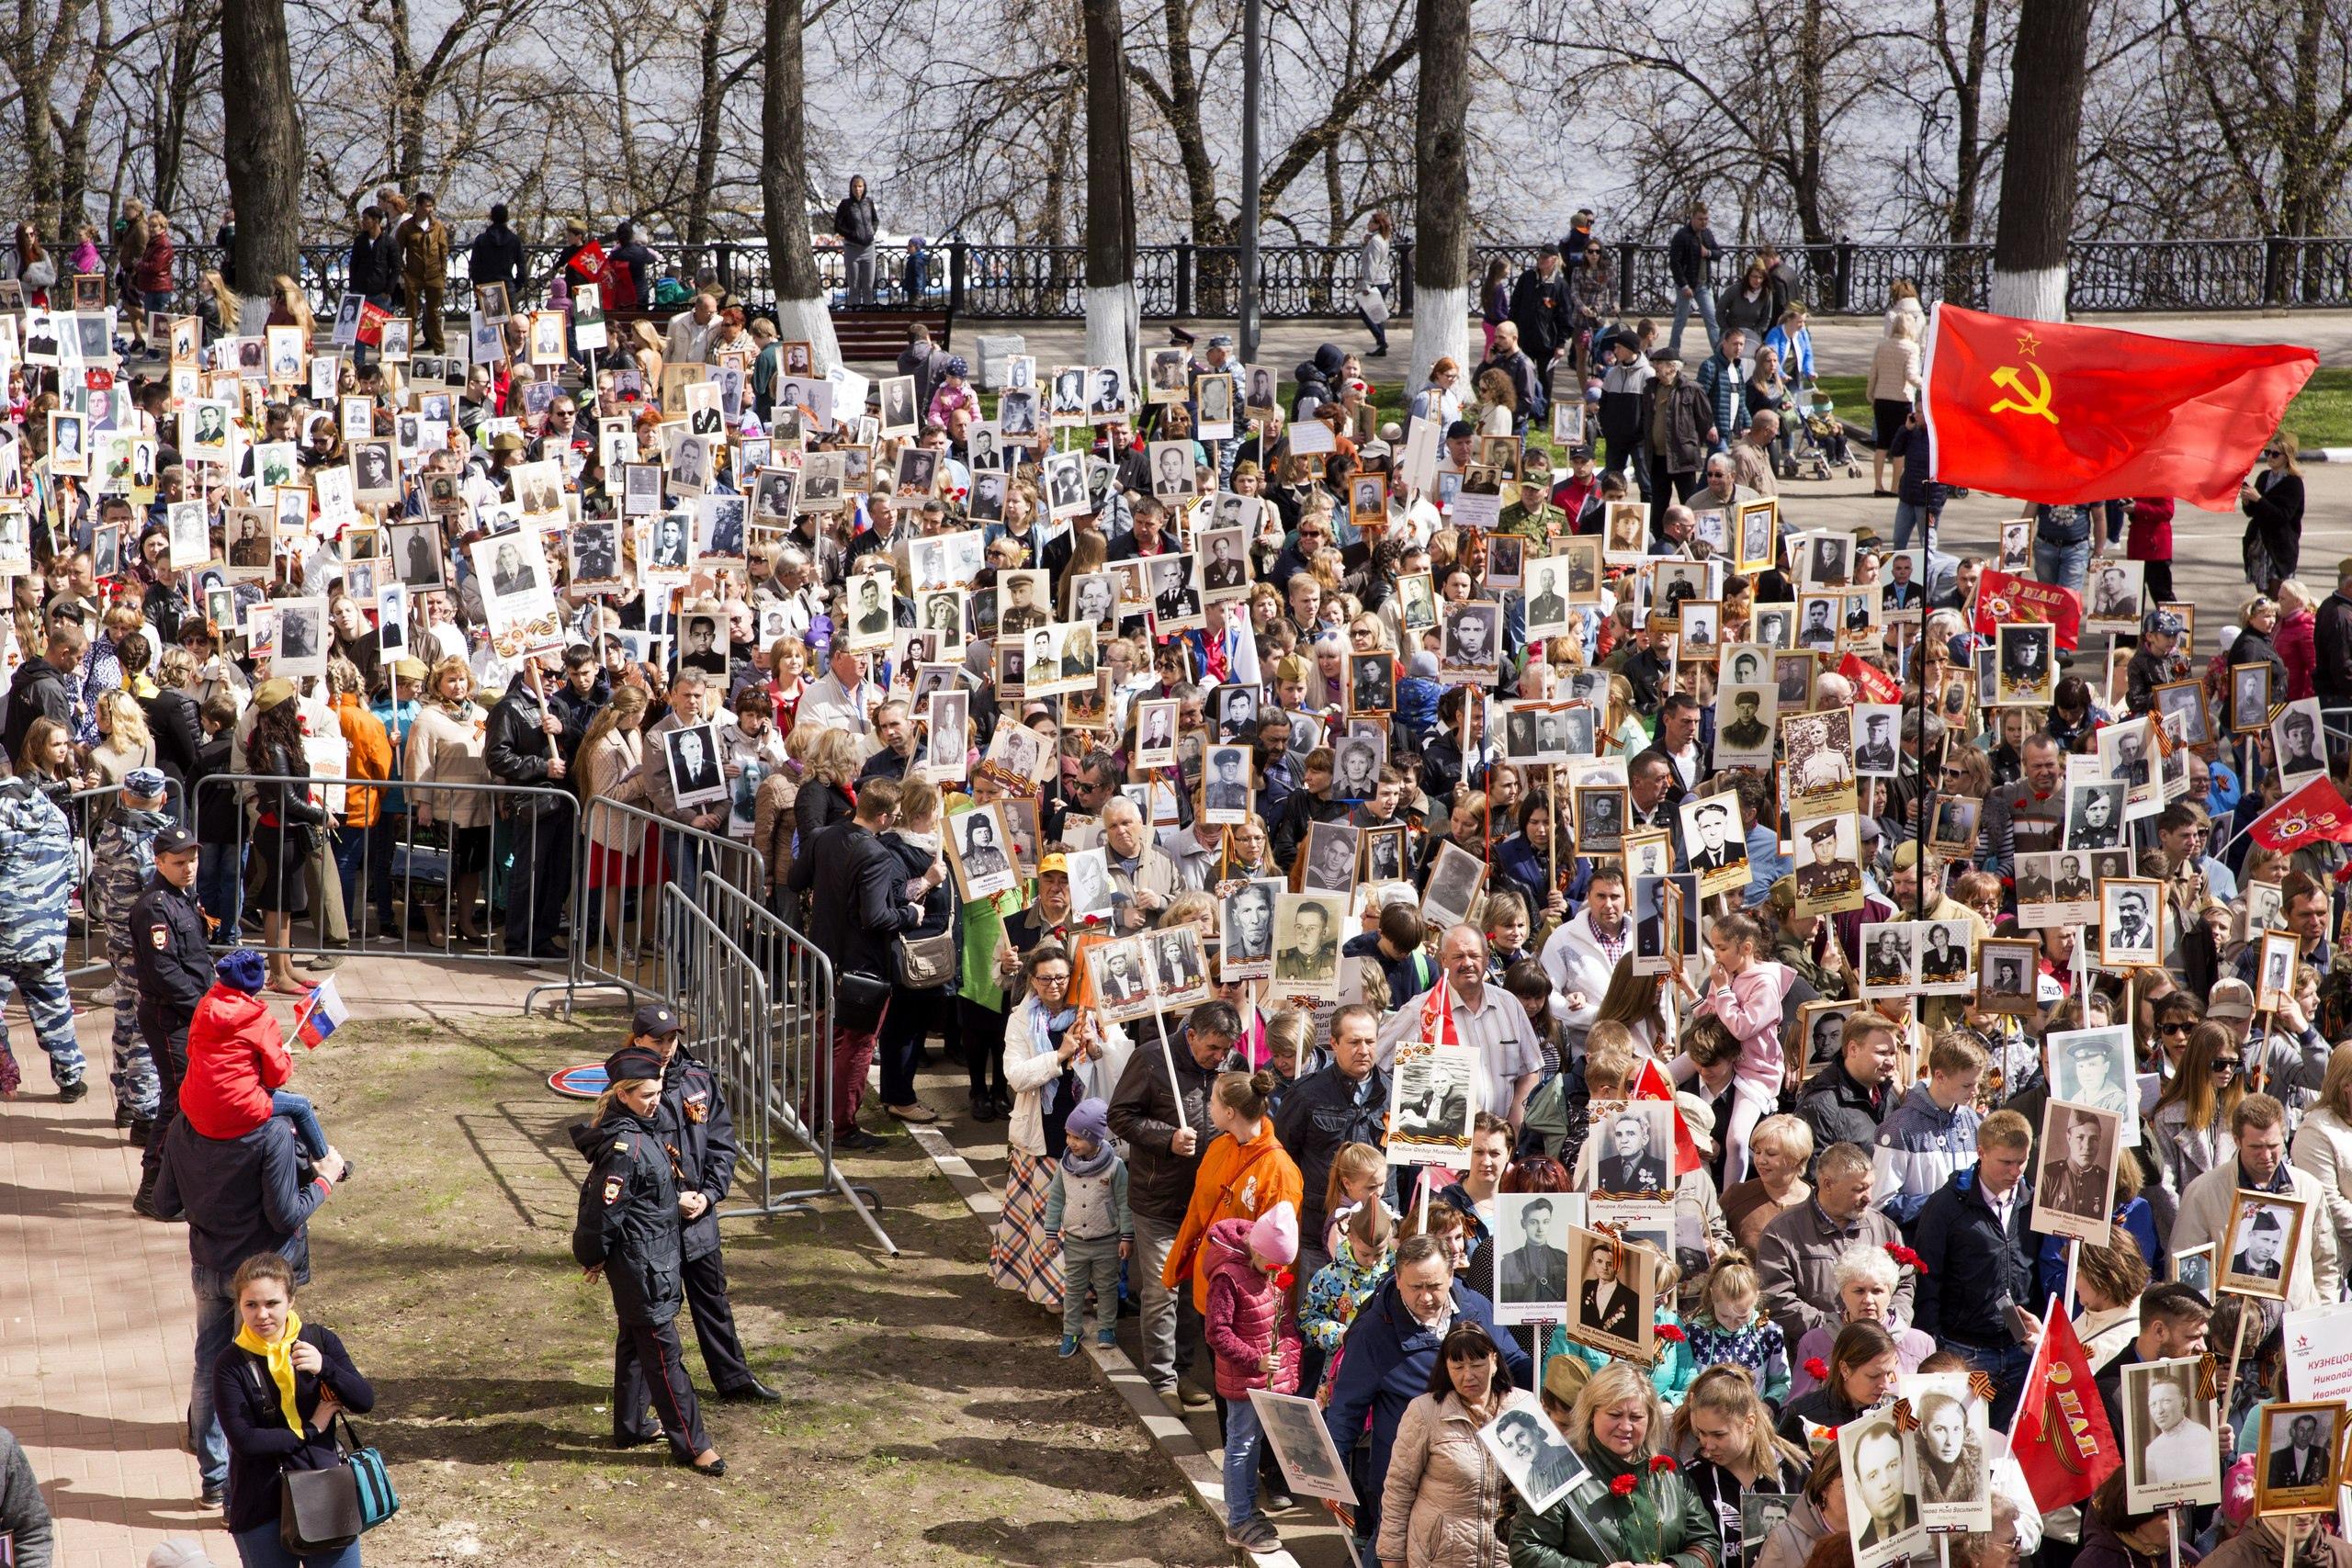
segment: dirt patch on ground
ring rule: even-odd
[[[585,1109],[546,1089],[548,1072],[610,1050],[619,1024],[461,1020],[353,1024],[299,1064],[295,1087],[317,1098],[333,1139],[358,1160],[357,1179],[338,1190],[311,1229],[316,1282],[303,1298],[303,1314],[337,1330],[378,1390],[379,1412],[357,1425],[391,1460],[403,1509],[367,1540],[370,1564],[692,1562],[733,1564],[1205,1564],[1232,1561],[1206,1514],[1086,1359],[1057,1360],[1044,1314],[988,1284],[985,1230],[908,1140],[849,1168],[878,1189],[900,1258],[887,1260],[847,1213],[727,1224],[727,1256],[738,1320],[760,1376],[786,1394],[782,1406],[705,1406],[730,1475],[712,1483],[669,1464],[664,1452],[609,1448],[613,1318],[605,1287],[583,1283],[568,1250],[582,1164],[563,1132]],[[698,1391],[709,1386],[684,1321]],[[786,1169],[792,1186],[808,1181],[810,1161]]]

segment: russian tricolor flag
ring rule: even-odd
[[[296,1011],[297,1038],[308,1048],[314,1049],[334,1032],[336,1029],[351,1016],[347,1006],[340,997],[331,976],[317,986]]]

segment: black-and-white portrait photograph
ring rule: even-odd
[[[1190,922],[1143,932],[1138,940],[1151,988],[1162,1008],[1177,1010],[1209,999],[1207,971],[1199,927]]]
[[[2187,1357],[2130,1363],[2120,1369],[2121,1441],[2125,1460],[2126,1506],[2137,1513],[2179,1505],[2211,1505],[2221,1501],[2220,1455],[2212,1401],[2199,1397],[2202,1358]]]
[[[1332,742],[1333,761],[1332,799],[1359,803],[1373,798],[1379,786],[1382,743],[1380,736],[1352,731],[1336,738]]]
[[[1213,694],[1213,706],[1218,737],[1225,739],[1246,740],[1254,739],[1260,705],[1259,694],[1254,688],[1242,685],[1219,686]]]
[[[1643,1100],[1593,1104],[1584,1190],[1599,1195],[1616,1197],[1646,1196],[1672,1191],[1674,1154],[1673,1119],[1677,1112],[1673,1102],[1662,1100]]]
[[[1504,1411],[1477,1432],[1478,1441],[1487,1448],[1526,1506],[1540,1514],[1554,1506],[1589,1472],[1540,1407],[1531,1403]]]
[[[1251,810],[1252,794],[1251,749],[1242,745],[1217,745],[1209,747],[1205,752],[1202,803],[1204,819],[1214,826],[1238,826],[1247,821]]]
[[[1361,829],[1342,821],[1310,823],[1303,852],[1304,860],[1299,869],[1302,888],[1346,893],[1355,886],[1358,861],[1358,838]]]
[[[1277,1393],[1264,1388],[1252,1388],[1249,1396],[1264,1436],[1294,1495],[1329,1499],[1352,1507],[1358,1498],[1331,1439],[1319,1405],[1312,1397]]]
[[[1136,751],[1132,765],[1138,772],[1171,768],[1175,765],[1177,728],[1181,703],[1173,698],[1139,701],[1136,705]]]
[[[1857,806],[1851,710],[1840,707],[1819,713],[1791,713],[1784,696],[1780,722],[1787,758],[1787,786],[1792,807],[1802,807],[1807,816],[1832,810],[1853,810]]]
[[[1108,871],[1106,851],[1098,844],[1091,848],[1069,852],[1066,856],[1072,919],[1080,922],[1091,916],[1108,921],[1114,910],[1114,889]]]
[[[1634,923],[1634,974],[1645,975],[1666,974],[1669,950],[1686,956],[1697,950],[1700,899],[1698,873],[1648,874],[1635,864],[1637,836],[1628,838],[1625,851],[1629,885],[1629,917]],[[1668,904],[1676,902],[1668,885],[1671,884],[1679,890],[1679,930],[1669,926]],[[1655,841],[1670,846],[1670,836],[1660,831]]]
[[[1658,1255],[1648,1247],[1630,1243],[1617,1235],[1578,1227],[1568,1232],[1570,1314],[1566,1327],[1569,1338],[1597,1349],[1646,1364],[1654,1355],[1656,1281]]]
[[[1339,985],[1340,946],[1344,933],[1346,894],[1316,890],[1297,893],[1281,892],[1277,897],[1272,993],[1279,996],[1300,995],[1337,999]]]
[[[446,587],[441,525],[432,522],[407,523],[394,522],[387,529],[390,558],[399,581],[412,592],[435,591]]]
[[[1091,948],[1084,953],[1095,1004],[1108,1021],[1125,1021],[1150,1010],[1150,989],[1144,964],[1141,937],[1131,937]]]
[[[1361,840],[1364,879],[1368,884],[1395,883],[1407,879],[1409,865],[1408,828],[1400,822],[1383,826],[1363,828]]]
[[[1923,1527],[1981,1532],[1991,1528],[1990,1450],[1986,1404],[1970,1391],[1966,1373],[1904,1374],[1897,1382],[1898,1395],[1908,1402],[1917,1424],[1909,1432],[1907,1486],[1917,1498]]]
[[[2163,948],[2160,922],[2162,906],[2161,885],[2154,880],[2110,879],[2100,883],[2099,963],[2109,968],[2153,967],[2160,964]]]
[[[1441,674],[1444,676],[1492,679],[1498,673],[1500,654],[1500,605],[1491,603],[1470,601],[1445,606],[1440,649]]]
[[[2230,666],[2231,728],[2237,733],[2256,733],[2267,727],[2273,695],[2271,688],[2273,667],[2267,660]]]
[[[837,513],[843,509],[846,486],[846,458],[841,450],[810,452],[804,460],[800,472],[798,511],[817,513]]]
[[[1348,657],[1349,693],[1348,712],[1351,715],[1385,715],[1395,711],[1395,658],[1384,649]]]
[[[1752,634],[1758,642],[1778,650],[1794,650],[1795,615],[1788,606],[1757,605],[1752,615]],[[1776,671],[1782,662],[1776,660]],[[1790,701],[1784,693],[1783,703]],[[1834,631],[1830,640],[1834,643]]]
[[[279,634],[277,655],[272,663],[272,673],[292,677],[322,677],[326,672],[329,636],[326,601],[322,596],[276,600],[279,615]]]
[[[1850,583],[1852,575],[1854,538],[1851,533],[1816,532],[1806,536],[1804,560],[1805,587],[1815,590],[1843,588]]]
[[[2290,702],[2270,723],[2278,769],[2284,785],[2292,788],[2328,773],[2326,750],[2321,738],[2323,733],[2319,698],[2312,696]]]
[[[1911,921],[1864,923],[1860,931],[1863,997],[1901,996],[1917,988],[1918,984],[1918,926]]]
[[[1164,503],[1176,503],[1189,501],[1197,493],[1196,476],[1192,441],[1155,441],[1148,444],[1147,460],[1153,497]]]
[[[1272,975],[1274,913],[1277,895],[1285,889],[1280,879],[1259,879],[1242,882],[1223,897],[1219,925],[1220,945],[1220,973],[1227,978],[1261,979]]]
[[[1487,870],[1487,862],[1449,840],[1438,843],[1438,858],[1430,871],[1420,907],[1425,919],[1437,921],[1442,929],[1466,920],[1479,895]]]
[[[726,799],[728,794],[721,756],[713,725],[707,722],[667,730],[662,736],[668,775],[675,801],[681,808]]]
[[[1411,1040],[1398,1044],[1390,1072],[1389,1139],[1385,1153],[1390,1165],[1450,1164],[1460,1162],[1468,1148],[1473,1119],[1481,1100],[1482,1070],[1476,1048],[1461,1045],[1431,1045]]]
[[[1574,620],[1568,591],[1570,562],[1566,556],[1540,557],[1525,564],[1525,606],[1526,634],[1530,641],[1569,636]]]
[[[2346,1422],[2346,1406],[2341,1401],[2270,1404],[2261,1408],[2255,1471],[2256,1516],[2333,1511]]]
[[[1938,795],[1929,826],[1929,849],[1966,859],[1973,856],[1977,841],[1983,804],[1977,797],[1962,795]]]
[[[1584,853],[1594,857],[1617,853],[1622,850],[1626,819],[1627,792],[1623,787],[1610,785],[1577,786],[1574,795],[1578,849]]]
[[[1207,601],[1214,603],[1246,595],[1250,581],[1245,535],[1238,527],[1204,531],[1199,536],[1203,584]]]
[[[915,377],[908,375],[884,378],[878,383],[881,416],[880,434],[886,436],[911,436],[917,434],[921,421]]]
[[[2039,1135],[2030,1225],[2038,1234],[2078,1239],[2096,1247],[2109,1243],[2117,1158],[2122,1149],[2118,1131],[2122,1119],[2112,1112],[2053,1099],[2045,1102]]]
[[[964,902],[967,903],[1013,888],[1018,874],[1011,854],[1011,837],[999,802],[947,816],[949,849]],[[940,697],[967,698],[967,693],[934,694],[932,699],[935,714]]]
[[[1086,409],[1087,419],[1095,423],[1119,423],[1125,418],[1127,399],[1125,369],[1117,366],[1089,367],[1086,374],[1088,392]]]
[[[2044,1042],[2052,1099],[2101,1110],[2120,1119],[2127,1131],[2122,1146],[2136,1145],[2135,1060],[2131,1029],[2127,1024],[2054,1032]]]
[[[1986,938],[1978,944],[1976,1004],[1980,1011],[2029,1018],[2038,1015],[2038,968],[2039,944],[2034,941],[2011,938]]]
[[[1566,1234],[1576,1215],[1569,1205],[1582,1206],[1572,1194],[1513,1193],[1498,1197],[1494,1237],[1495,1315],[1498,1323],[1559,1323],[1565,1318],[1566,1304]]]
[[[355,495],[360,502],[388,502],[399,500],[401,488],[393,444],[389,438],[376,438],[351,444],[350,457],[355,476]]]
[[[1917,1501],[1906,1486],[1908,1447],[1891,1412],[1882,1406],[1838,1427],[1841,1470],[1846,1479],[1848,1529],[1857,1568],[1882,1568],[1903,1558],[1921,1536]]]
[[[1919,923],[1920,987],[1923,994],[1962,994],[1970,989],[1972,957],[1970,947],[1971,926],[1964,920],[1932,920]]]
[[[1200,627],[1204,624],[1204,605],[1193,555],[1186,553],[1152,557],[1147,565],[1153,613],[1160,635]]]
[[[1856,739],[1854,760],[1857,772],[1861,777],[1897,777],[1901,754],[1898,739],[1903,710],[1897,704],[1857,704],[1853,710]]]
[[[2284,1302],[2309,1215],[2304,1201],[2283,1192],[2258,1192],[2241,1190],[2235,1194],[2225,1238],[2217,1255],[2221,1264],[2217,1290]]]
[[[2053,702],[2056,685],[2055,627],[2044,623],[2007,623],[1995,627],[1999,700],[2003,705],[2045,706]]]
[[[2127,559],[2103,559],[2092,561],[2087,569],[2082,626],[2088,630],[2133,634],[2138,631],[2142,610],[2143,561]]]
[[[2126,785],[2120,781],[2077,781],[2066,785],[2064,823],[2061,847],[2070,850],[2096,850],[2114,848],[2122,841]]]
[[[1797,913],[1825,914],[1862,907],[1862,880],[1860,861],[1858,816],[1850,812],[1837,812],[1824,817],[1797,819],[1791,827]]]

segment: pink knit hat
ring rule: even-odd
[[[1251,1252],[1257,1258],[1278,1264],[1289,1264],[1296,1260],[1299,1246],[1299,1232],[1296,1215],[1292,1205],[1285,1200],[1261,1215],[1252,1225],[1249,1239]]]

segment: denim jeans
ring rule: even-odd
[[[235,945],[242,906],[243,863],[239,846],[208,844],[201,846],[196,895],[202,909],[219,922],[218,939]]]
[[[208,1486],[224,1483],[228,1470],[228,1453],[225,1439],[214,1414],[213,1374],[216,1363],[232,1343],[239,1328],[231,1275],[192,1264],[190,1272],[197,1314],[189,1418],[191,1433],[197,1446],[201,1477]]]
[[[2091,543],[2087,538],[2070,544],[2053,544],[2036,536],[2032,547],[2035,574],[2044,583],[2069,588],[2079,595],[2085,588]]]
[[[1711,352],[1716,347],[1718,334],[1714,298],[1703,285],[1684,295],[1679,290],[1670,333],[1668,347],[1679,357],[1685,328],[1694,306],[1705,327]]]
[[[338,822],[331,828],[329,844],[333,860],[337,871],[346,920],[355,923],[361,913],[360,874],[368,856],[368,840],[372,830]]]
[[[1939,509],[1928,509],[1910,502],[1898,501],[1894,519],[1894,549],[1900,550],[1906,548],[1915,529],[1923,529],[1922,546],[1932,546],[1932,531],[1939,522]]]
[[[297,1556],[286,1550],[280,1539],[280,1525],[273,1521],[232,1535],[243,1568],[362,1568],[361,1548],[357,1540],[335,1551]]]
[[[313,1161],[323,1158],[330,1145],[310,1100],[304,1096],[278,1089],[271,1094],[271,1115],[287,1117],[291,1122],[299,1143]]]
[[[1259,1450],[1263,1439],[1255,1406],[1246,1396],[1227,1401],[1225,1408],[1226,1435],[1223,1454],[1223,1481],[1227,1528],[1238,1528],[1253,1517],[1257,1506]]]
[[[1939,1343],[1962,1357],[1971,1370],[1985,1371],[1994,1381],[1996,1394],[1988,1415],[1992,1426],[2006,1429],[2021,1398],[2025,1376],[2032,1361],[2032,1347],[2020,1345],[1978,1346],[1945,1339]]]

